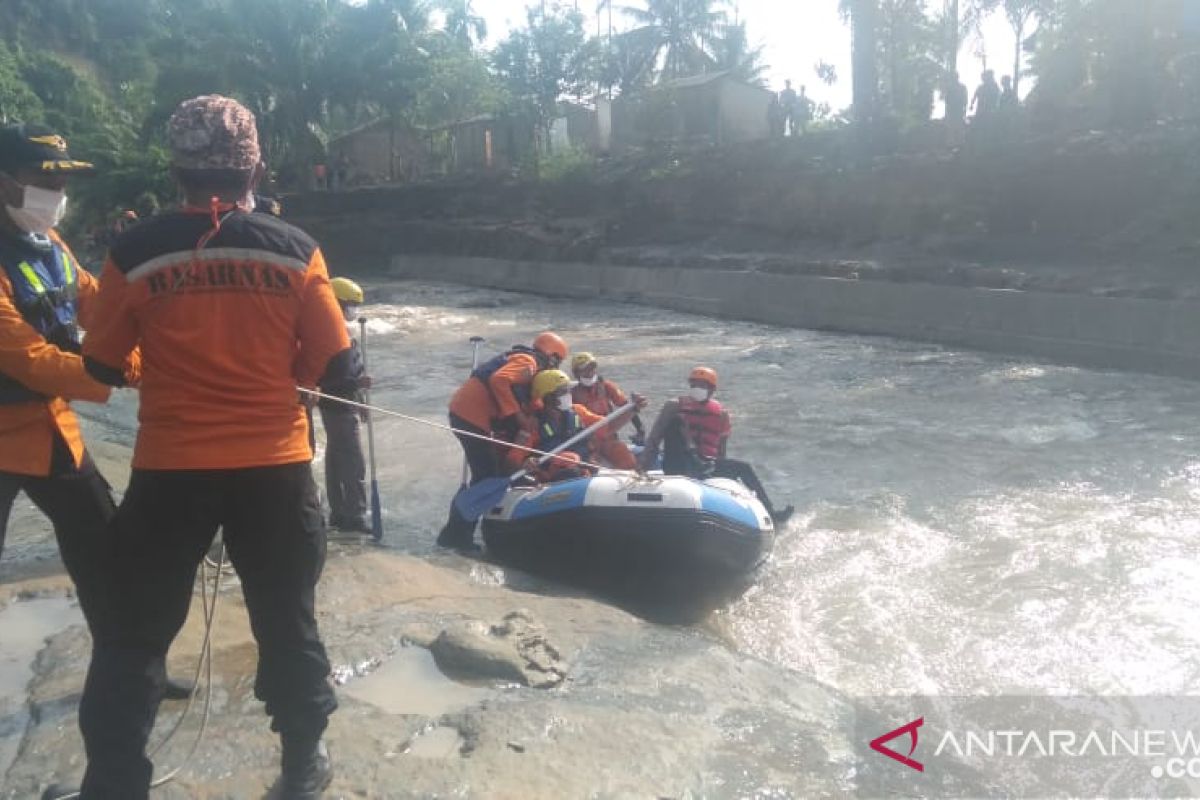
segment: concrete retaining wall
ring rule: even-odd
[[[570,297],[601,298],[659,306],[682,311],[794,327],[851,333],[879,335],[1030,356],[1093,367],[1148,372],[1200,379],[1200,304],[1192,302],[969,288],[922,284],[678,268],[644,268],[607,265],[513,261],[479,258],[407,255],[393,258],[393,276]]]

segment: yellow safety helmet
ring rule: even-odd
[[[360,305],[364,302],[364,295],[363,291],[359,285],[350,279],[342,277],[335,277],[330,282],[335,296],[340,302],[349,304]]]
[[[571,385],[571,380],[563,371],[555,369],[542,370],[534,377],[531,389],[532,395],[535,400],[539,400],[561,389]]]
[[[572,357],[571,362],[571,366],[573,373],[577,374],[589,365],[598,363],[595,357],[591,352],[580,352]]]

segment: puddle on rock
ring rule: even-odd
[[[46,639],[76,624],[83,624],[82,614],[73,600],[65,596],[52,596],[13,601],[0,611],[0,680],[0,775],[4,775],[15,760],[28,722],[27,687],[33,675],[33,664]]]
[[[446,677],[438,668],[430,652],[422,647],[408,646],[399,650],[370,674],[349,682],[341,689],[341,693],[377,707],[391,714],[407,714],[434,717],[468,708],[482,700],[490,694],[489,690],[462,685]]]
[[[408,755],[420,758],[438,759],[443,758],[449,758],[459,754],[464,743],[464,739],[456,728],[445,726],[437,726],[414,737],[404,752]]]

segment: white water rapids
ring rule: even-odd
[[[797,515],[782,533],[763,581],[716,619],[739,648],[777,664],[803,671],[852,695],[921,693],[1094,692],[1109,694],[1187,693],[1196,685],[1200,620],[1191,608],[1200,573],[1200,395],[1194,382],[1085,370],[904,342],[769,327],[605,302],[559,301],[483,290],[388,282],[368,287],[369,355],[377,405],[445,422],[445,401],[470,370],[470,335],[485,335],[484,358],[549,326],[562,333],[574,349],[597,353],[603,375],[652,398],[648,424],[661,401],[682,391],[691,365],[709,363],[722,375],[719,396],[734,416],[730,455],[753,462],[777,503],[796,503]],[[460,449],[446,433],[394,420],[377,420],[376,435],[388,546],[428,554],[460,475]],[[102,412],[115,421],[133,425],[127,403]]]

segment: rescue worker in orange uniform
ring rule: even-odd
[[[0,258],[0,548],[2,552],[9,513],[17,494],[23,490],[52,523],[63,562],[76,587],[78,600],[94,640],[100,638],[107,619],[107,587],[98,556],[106,539],[106,528],[116,509],[109,486],[86,450],[70,399],[106,403],[112,390],[87,374],[81,354],[80,327],[89,328],[96,322],[98,283],[79,263],[54,229],[66,210],[68,176],[93,172],[92,164],[72,159],[61,136],[42,126],[19,125],[0,129]],[[138,360],[132,353],[117,363],[127,384],[138,381]]]
[[[598,375],[598,363],[593,353],[583,352],[573,356],[571,360],[572,372],[577,382],[572,389],[572,396],[575,403],[602,417],[630,402],[618,385]],[[637,460],[626,445],[607,427],[591,436],[591,450],[593,457],[618,469],[637,470]],[[631,418],[639,440],[644,440],[645,431],[640,417],[636,414]],[[636,403],[643,399],[636,393],[632,396]]]
[[[531,346],[517,345],[477,367],[450,399],[449,420],[452,428],[484,436],[495,435],[518,444],[526,444],[533,437],[535,422],[523,407],[530,401],[530,385],[538,371],[557,368],[568,355],[568,344],[556,333],[545,331],[536,336]],[[491,442],[458,434],[470,471],[470,485],[501,475],[496,449]],[[474,531],[477,521],[464,518],[452,502],[448,519],[437,540],[438,546],[467,550],[475,550]]]
[[[595,414],[584,405],[573,403],[571,379],[560,370],[550,369],[538,373],[533,380],[531,390],[533,401],[535,429],[528,446],[544,451],[552,451],[578,433],[602,421],[606,415]],[[507,448],[504,457],[506,469],[514,472],[523,468],[538,482],[549,482],[577,477],[591,473],[591,469],[579,463],[591,460],[589,440],[604,432],[611,436],[628,422],[647,401],[635,396],[636,406],[593,432],[589,438],[581,440],[542,465],[537,464],[541,456],[533,455],[516,448]]]
[[[143,361],[139,421],[131,480],[113,523],[112,571],[122,590],[113,603],[116,633],[94,651],[79,714],[88,760],[81,797],[146,799],[153,769],[145,748],[157,714],[166,650],[188,616],[196,572],[219,528],[239,578],[259,652],[254,694],[262,701],[282,744],[280,795],[289,798],[318,798],[333,776],[322,734],[337,704],[315,614],[315,588],[324,563],[326,546],[304,410],[297,401],[297,386],[310,387],[353,365],[354,357],[319,245],[304,232],[271,215],[252,213],[252,194],[264,174],[255,119],[249,110],[230,98],[210,94],[183,102],[171,115],[167,132],[173,174],[185,203],[181,210],[159,215],[125,232],[111,248],[101,278],[96,320],[83,344],[84,364],[93,377],[118,386],[124,379],[117,367],[139,345]]]
[[[660,446],[663,450],[663,470],[665,474],[686,476],[698,479],[721,477],[739,480],[755,493],[776,524],[782,524],[792,516],[794,509],[791,504],[781,509],[775,509],[751,464],[726,457],[726,449],[731,430],[730,414],[713,397],[718,385],[717,372],[709,367],[697,366],[689,374],[689,394],[665,403],[649,433],[641,459],[642,468],[648,468],[656,462]]]

